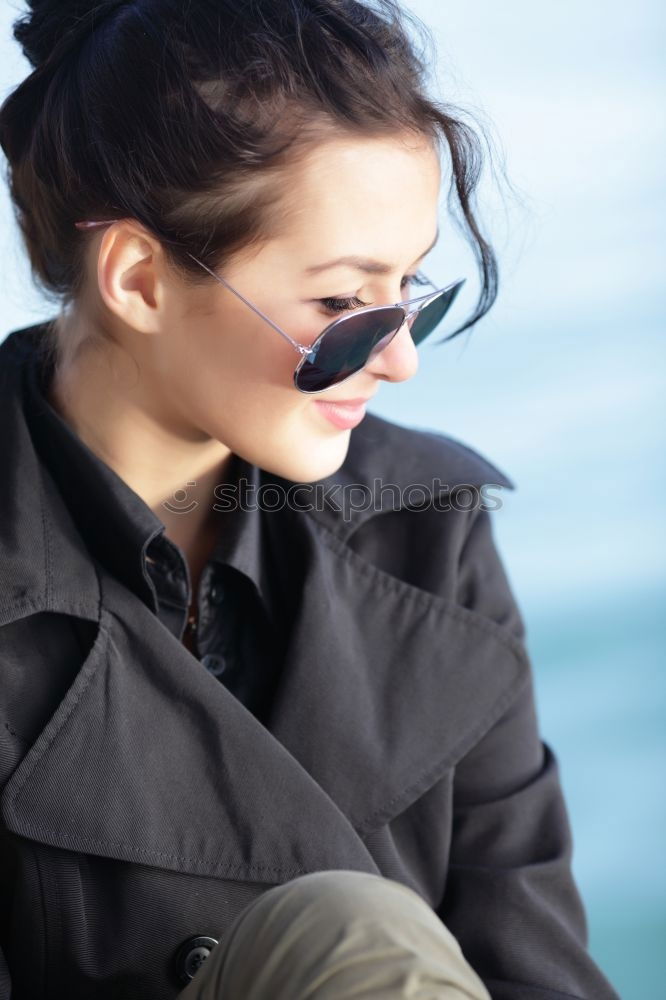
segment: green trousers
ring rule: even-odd
[[[342,869],[310,873],[268,890],[251,902],[232,923],[177,1000],[341,1000],[356,998],[431,1000],[492,1000],[479,977],[467,962],[456,939],[418,893],[400,883],[374,874]]]

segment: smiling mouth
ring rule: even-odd
[[[365,416],[367,397],[358,401],[348,401],[340,403],[317,400],[315,404],[326,419],[340,429],[349,429],[358,425]]]

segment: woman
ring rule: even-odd
[[[10,189],[34,274],[60,306],[55,320],[12,332],[0,347],[2,467],[0,490],[2,729],[3,998],[141,998],[470,997],[608,1000],[617,996],[587,951],[585,912],[570,869],[571,836],[554,753],[539,735],[523,624],[493,541],[489,513],[509,479],[482,456],[445,435],[411,430],[364,412],[381,383],[408,380],[418,371],[417,343],[438,328],[462,282],[418,270],[438,236],[443,151],[451,204],[471,241],[482,274],[479,301],[458,335],[487,313],[496,295],[496,261],[471,209],[481,150],[475,132],[424,93],[424,66],[398,7],[386,0],[371,7],[351,0],[224,2],[35,0],[13,29],[34,69],[0,109],[0,140],[8,160]]]

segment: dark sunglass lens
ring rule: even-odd
[[[339,321],[322,339],[314,355],[308,356],[297,374],[296,383],[299,389],[310,392],[320,391],[336,384],[363,368],[370,358],[386,345],[404,322],[404,311],[400,308],[388,307],[356,316],[352,314]]]
[[[444,317],[462,286],[460,282],[448,290],[444,292],[437,298],[418,312],[410,326],[412,338],[415,344],[421,343],[439,324]]]

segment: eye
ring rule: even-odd
[[[334,314],[364,307],[370,304],[363,301],[357,297],[345,298],[333,298],[324,298],[319,300],[327,311]],[[418,273],[404,276],[401,282],[401,290],[404,291],[410,284],[421,285],[430,284],[427,280]]]
[[[336,313],[363,307],[370,304],[365,302],[356,297],[350,298],[325,298],[319,300],[328,312]]]

